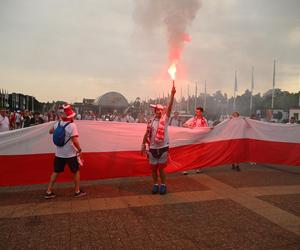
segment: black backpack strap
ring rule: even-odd
[[[72,122],[68,122],[63,126],[64,128],[64,129]],[[59,121],[59,123],[60,123],[60,122]]]
[[[63,127],[64,131],[65,129],[71,122],[67,122]],[[69,137],[66,142],[65,142],[63,146],[66,145],[71,138],[72,137]],[[59,121],[59,123],[60,123],[60,122]]]

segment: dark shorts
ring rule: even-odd
[[[66,164],[68,165],[72,173],[76,173],[79,169],[79,165],[76,156],[69,158],[64,158],[56,157],[55,155],[54,162],[54,172],[59,173],[63,172]]]

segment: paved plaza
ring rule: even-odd
[[[0,187],[0,249],[300,249],[300,167],[241,164],[241,172],[233,171],[230,166],[223,166],[206,169],[200,174],[191,173],[185,176],[178,173],[168,176],[168,193],[164,196],[151,194],[151,177],[135,178],[125,178],[82,182],[82,187],[89,194],[85,197],[76,199],[72,197],[73,193],[72,183],[57,184],[55,191],[58,196],[51,200],[46,200],[42,197],[47,185],[39,185],[16,187]]]

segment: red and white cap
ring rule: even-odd
[[[72,109],[71,105],[69,104],[64,104],[63,107],[64,113],[68,119],[71,118],[75,117],[76,115],[76,114]]]
[[[163,105],[159,104],[150,104],[150,107],[155,108],[153,109],[164,110],[165,107]]]

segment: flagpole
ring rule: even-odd
[[[182,85],[181,87],[180,100],[180,112],[182,109]]]
[[[252,72],[251,85],[251,89],[250,104],[250,116],[252,113],[253,98],[254,81],[254,68],[252,65]]]
[[[273,73],[273,83],[272,94],[272,98],[271,107],[273,110],[274,104],[274,96],[275,82],[275,68],[276,60],[274,60]]]
[[[234,90],[234,94],[233,107],[233,111],[236,111],[236,97],[237,85],[237,81],[236,70],[235,73],[235,77]]]
[[[2,98],[3,100],[2,95],[2,89],[0,89],[0,98],[1,102],[0,106],[2,109],[3,105],[3,101]]]
[[[207,93],[206,84],[206,79],[205,82],[205,89],[204,100],[204,104],[203,107],[205,111],[206,109],[206,97]]]
[[[195,111],[197,107],[197,82],[195,82]]]
[[[187,115],[189,112],[189,85],[188,83],[187,90],[187,96],[188,94],[187,101]]]
[[[298,105],[300,108],[300,73],[298,77],[299,89],[299,101]]]

